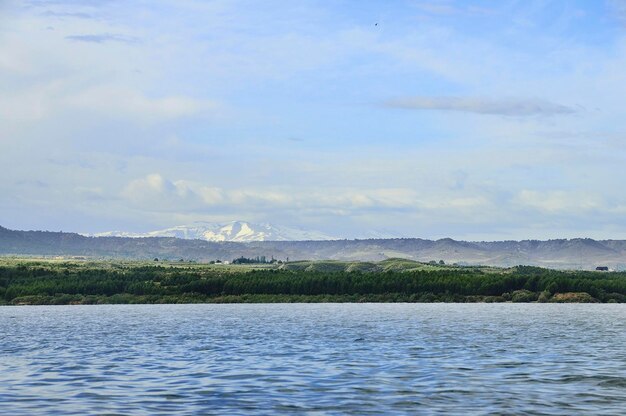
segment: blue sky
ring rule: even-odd
[[[139,232],[198,221],[223,222],[238,219],[310,228],[345,238],[365,237],[374,232],[413,237],[473,239],[626,238],[626,198],[621,191],[626,171],[626,1],[265,1],[154,1],[146,2],[61,0],[0,2],[0,225],[12,228],[96,232],[117,229]]]

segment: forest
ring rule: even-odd
[[[597,302],[626,303],[626,272],[561,271],[527,266],[508,268],[459,267],[422,265],[410,268],[379,268],[366,271],[347,264],[326,270],[322,267],[288,268],[288,264],[255,268],[247,265],[213,266],[178,264],[59,262],[12,261],[0,263],[0,304],[10,305],[33,304],[104,304],[127,303],[226,303],[249,302]]]

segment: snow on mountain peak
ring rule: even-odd
[[[331,240],[337,238],[315,231],[309,231],[296,228],[276,226],[269,224],[255,224],[244,221],[234,221],[223,224],[203,222],[196,222],[189,225],[185,225],[144,233],[132,233],[116,231],[94,234],[94,236],[144,237],[173,237],[185,239],[200,239],[210,241],[228,241],[241,242],[264,241],[294,241],[317,240]]]

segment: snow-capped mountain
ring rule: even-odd
[[[255,224],[244,221],[233,221],[225,224],[220,224],[205,222],[196,222],[189,225],[185,225],[144,233],[132,233],[120,231],[115,231],[93,234],[98,237],[114,236],[123,237],[173,237],[185,239],[200,239],[210,241],[226,241],[241,242],[264,241],[295,241],[318,240],[332,240],[337,238],[318,232],[268,224]]]

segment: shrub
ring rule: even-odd
[[[565,293],[557,293],[552,297],[551,302],[562,303],[596,303],[599,301],[592,297],[589,293],[583,292],[569,292]]]
[[[541,292],[538,298],[538,302],[544,303],[549,302],[550,298],[551,300],[552,295],[549,291],[545,290],[546,291]]]
[[[528,291],[528,290],[523,289],[521,290],[517,290],[512,293],[511,298],[512,302],[532,302],[536,300],[537,300],[538,296],[535,292]]]

